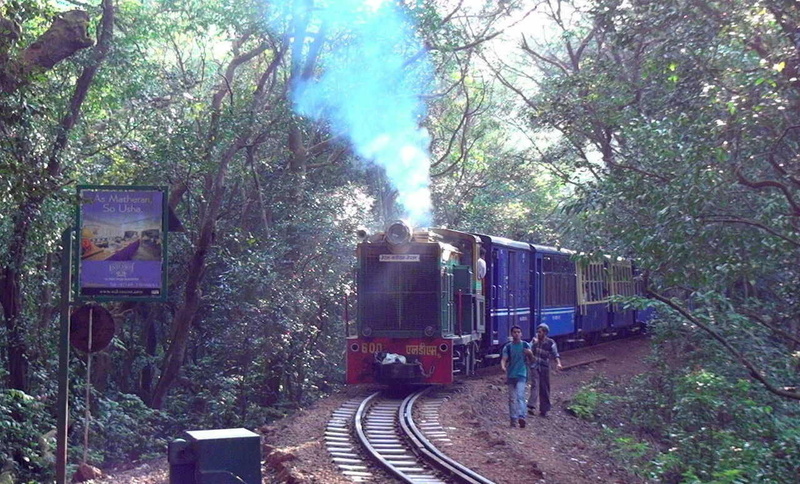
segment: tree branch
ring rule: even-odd
[[[739,183],[745,186],[756,189],[767,188],[774,188],[782,192],[788,204],[791,206],[793,215],[800,215],[800,206],[786,185],[780,182],[771,180],[754,181],[750,180],[743,174],[741,166],[736,166],[734,172]]]
[[[781,337],[786,339],[796,344],[796,345],[800,345],[800,337],[794,335],[768,322],[758,314],[747,311],[740,311],[748,317],[753,320],[772,331]]]
[[[781,175],[788,178],[795,186],[800,187],[800,178],[789,173],[785,168],[783,164],[779,163],[776,159],[777,146],[787,137],[790,131],[800,129],[800,125],[794,125],[785,128],[781,135],[775,143],[768,156],[768,160],[773,169]]]
[[[756,368],[755,364],[747,358],[728,341],[709,326],[703,323],[690,312],[675,301],[660,294],[648,287],[647,291],[647,295],[665,304],[674,310],[694,325],[704,331],[721,345],[742,365],[748,370],[752,378],[760,382],[770,392],[780,396],[794,400],[800,400],[800,392],[790,390],[774,386],[761,371]]]
[[[756,227],[791,244],[796,247],[800,247],[800,241],[794,240],[759,222],[754,220],[736,218],[732,217],[704,217],[700,219],[709,223],[731,223],[748,225]]]
[[[94,44],[88,34],[89,15],[85,12],[80,10],[72,10],[61,14],[56,17],[48,30],[29,46],[16,58],[10,58],[7,53],[9,46],[19,38],[21,31],[18,25],[8,19],[2,18],[0,25],[0,91],[10,93],[27,83],[34,74],[52,69],[59,62],[73,55],[79,50],[90,47]],[[108,15],[104,6],[104,17]]]
[[[76,83],[68,111],[62,119],[49,158],[47,170],[51,176],[56,176],[61,172],[60,154],[67,145],[69,132],[73,129],[79,117],[83,103],[100,65],[104,62],[110,50],[115,22],[115,11],[112,0],[102,0],[103,15],[98,30],[98,43],[94,51],[91,62],[83,70]]]

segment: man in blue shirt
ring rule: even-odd
[[[509,411],[511,428],[518,423],[522,429],[526,426],[525,414],[526,404],[525,393],[528,375],[528,366],[533,362],[533,355],[530,344],[522,339],[522,329],[518,326],[512,326],[511,331],[512,341],[507,343],[502,350],[501,367],[506,373],[507,378]]]

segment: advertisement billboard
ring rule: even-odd
[[[122,186],[78,186],[80,204],[78,210],[79,261],[76,300],[136,300],[163,301],[166,297],[166,239],[168,219],[166,189],[162,187]]]

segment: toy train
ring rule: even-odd
[[[639,330],[650,316],[647,311],[637,311],[612,302],[610,296],[632,296],[640,293],[631,260],[604,257],[600,260],[576,263],[572,251],[515,241],[499,237],[435,228],[414,231],[401,220],[390,225],[385,232],[371,235],[361,232],[357,252],[357,312],[355,322],[348,323],[346,380],[348,384],[369,383],[445,384],[452,382],[455,374],[473,374],[477,366],[499,358],[502,345],[507,343],[511,326],[521,326],[524,339],[530,339],[539,323],[547,323],[550,333],[562,346],[581,341],[592,342],[605,334]]]

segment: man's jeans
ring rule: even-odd
[[[513,420],[525,418],[526,404],[526,400],[525,395],[527,382],[525,378],[510,378],[507,380],[508,392],[508,402],[510,419]]]

